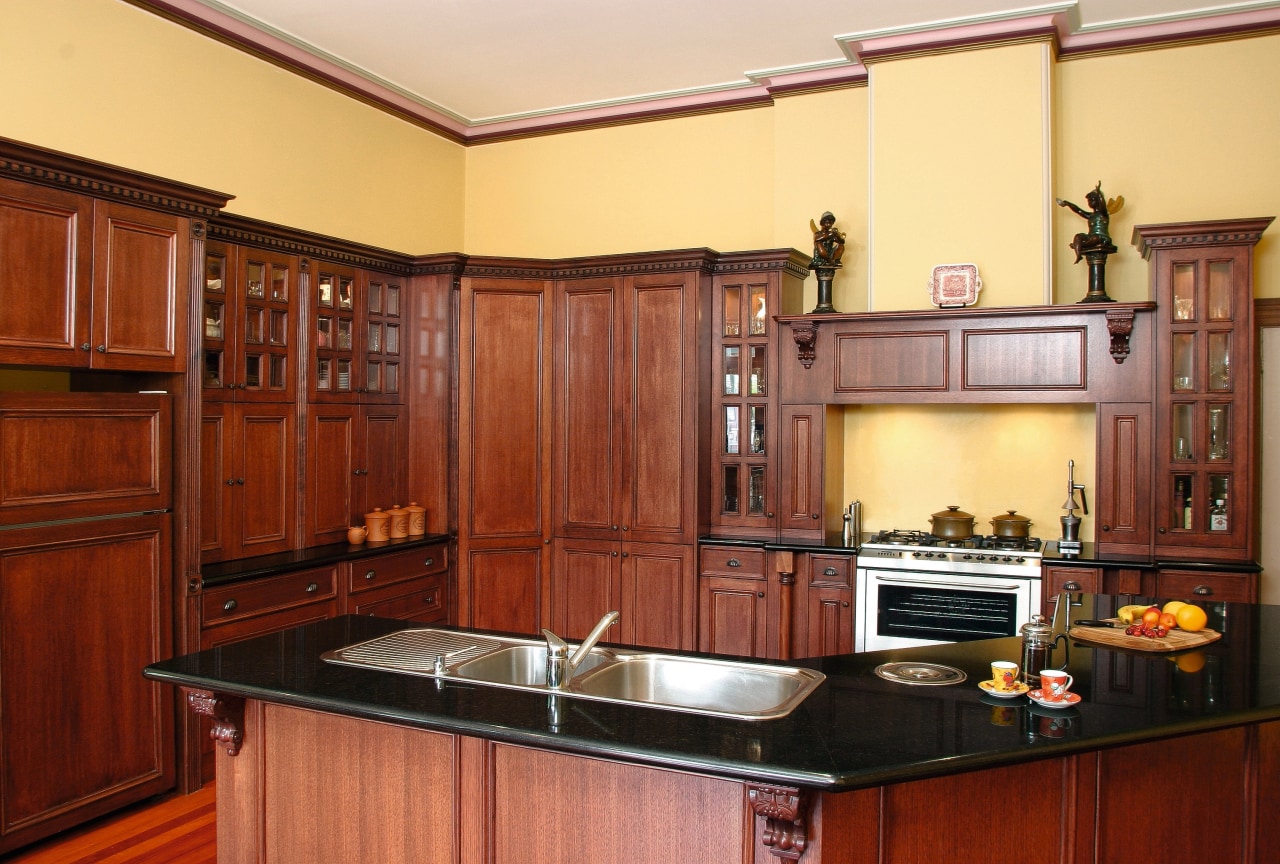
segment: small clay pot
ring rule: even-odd
[[[368,534],[368,529],[361,526],[353,526],[348,528],[347,537],[348,543],[352,545],[359,545],[364,543]]]
[[[994,517],[991,522],[995,536],[1010,539],[1024,539],[1030,536],[1031,521],[1028,517],[1017,515],[1015,510],[1009,510],[1006,514]]]
[[[931,519],[931,533],[938,537],[945,539],[964,539],[974,536],[974,516],[959,510],[957,505],[948,506],[947,510],[932,514]]]

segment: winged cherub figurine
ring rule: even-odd
[[[845,248],[845,234],[834,228],[835,216],[829,211],[823,213],[819,221],[820,225],[815,225],[811,218],[810,224],[814,239],[813,267],[823,266],[828,267],[838,267]]]
[[[1095,189],[1088,192],[1085,198],[1091,210],[1087,211],[1075,204],[1060,198],[1055,200],[1058,205],[1066,207],[1086,220],[1088,224],[1088,231],[1076,234],[1070,245],[1076,254],[1075,262],[1079,262],[1082,256],[1091,251],[1097,251],[1109,254],[1117,251],[1109,234],[1109,216],[1122,209],[1124,202],[1123,196],[1107,199],[1101,189],[1100,180]]]

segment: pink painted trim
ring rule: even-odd
[[[1112,29],[1103,29],[1090,32],[1061,35],[1060,40],[1062,54],[1102,50],[1110,48],[1129,48],[1178,41],[1199,36],[1224,36],[1280,27],[1280,7],[1258,10]]]
[[[1031,37],[1047,34],[1059,34],[1068,26],[1065,13],[1030,15],[1020,18],[968,24],[880,36],[870,35],[863,37],[853,36],[841,38],[847,53],[862,60],[964,45],[976,45],[992,41]]]

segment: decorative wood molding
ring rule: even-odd
[[[793,249],[778,249],[749,252],[726,253],[718,255],[713,268],[716,274],[728,274],[740,272],[758,273],[764,271],[780,270],[785,274],[802,280],[806,279],[810,272],[811,257]]]
[[[1158,248],[1177,247],[1217,246],[1233,244],[1255,245],[1275,217],[1250,218],[1139,225],[1134,226],[1131,241],[1145,260],[1149,259],[1151,252]]]
[[[794,340],[797,346],[798,358],[805,369],[811,368],[815,360],[816,354],[816,342],[818,331],[818,326],[816,322],[796,322],[791,325]]]
[[[210,238],[236,244],[263,248],[282,253],[322,259],[355,267],[377,270],[403,276],[411,275],[413,259],[404,254],[232,214],[221,214],[209,223],[208,233]]]
[[[1106,309],[1106,318],[1108,330],[1111,336],[1110,354],[1117,364],[1122,364],[1130,352],[1130,337],[1132,333],[1135,314],[1135,310],[1131,307]]]
[[[245,698],[205,691],[193,690],[184,688],[188,703],[194,713],[211,717],[214,721],[210,737],[220,744],[225,745],[229,756],[237,756],[243,741],[245,706]]]
[[[756,816],[765,820],[762,841],[774,857],[789,860],[799,860],[807,847],[807,823],[810,806],[810,793],[795,787],[786,787],[749,783],[747,787],[749,801]]]
[[[1263,327],[1275,327],[1280,326],[1280,298],[1260,298],[1254,300],[1254,318],[1256,326]]]

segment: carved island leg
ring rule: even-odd
[[[214,721],[210,736],[218,743],[226,746],[226,751],[229,756],[237,755],[243,742],[245,703],[244,698],[184,688],[188,703],[195,713],[211,717]]]
[[[810,793],[797,788],[754,784],[748,784],[748,797],[754,813],[765,820],[762,841],[774,857],[790,860],[799,860],[807,845],[806,823],[810,804]]]

